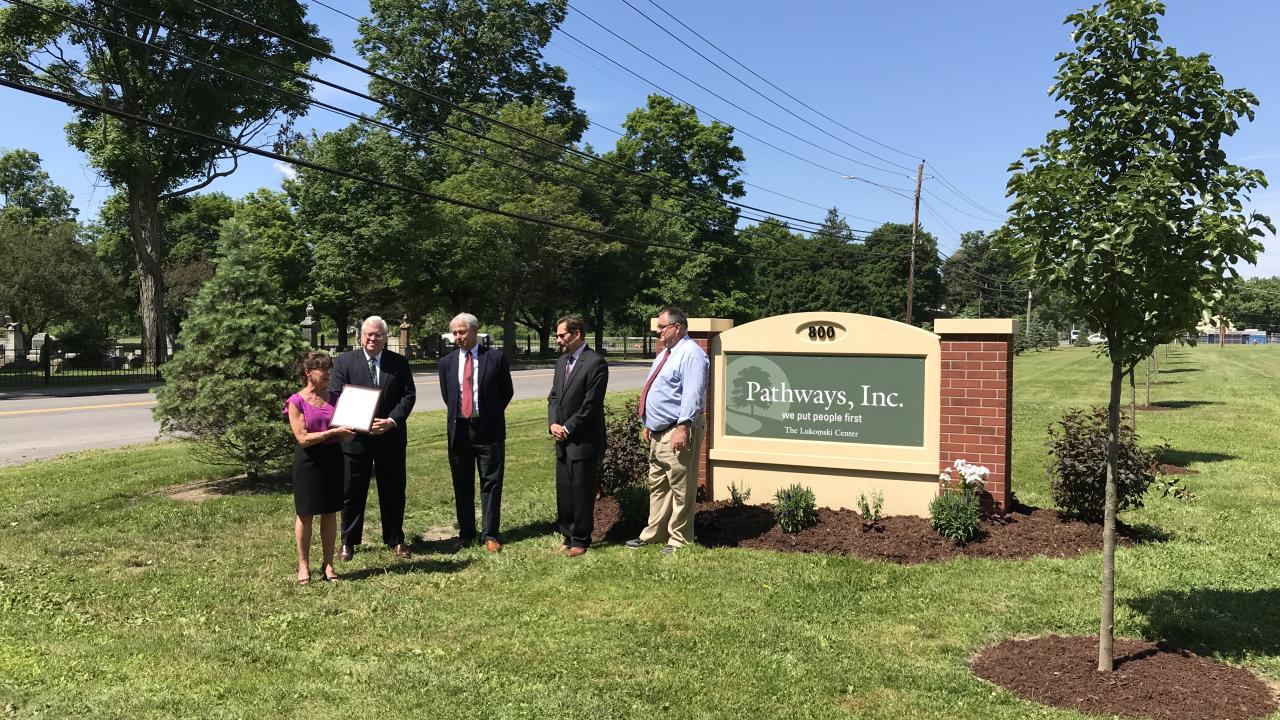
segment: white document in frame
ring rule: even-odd
[[[336,403],[333,417],[330,424],[333,427],[348,427],[360,432],[370,432],[382,389],[356,385],[345,385]]]

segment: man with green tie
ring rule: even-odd
[[[370,479],[376,475],[383,541],[400,558],[410,557],[403,529],[406,482],[407,419],[416,401],[416,390],[408,362],[404,356],[386,349],[388,330],[386,322],[379,316],[370,316],[361,324],[360,339],[361,347],[341,355],[334,361],[330,382],[331,393],[336,397],[347,384],[379,388],[380,395],[371,430],[342,443],[347,469],[341,520],[341,547],[339,556],[344,562],[351,559],[362,540],[366,505]]]

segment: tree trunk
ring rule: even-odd
[[[348,315],[344,312],[335,312],[331,317],[334,321],[336,325],[336,343],[338,348],[343,348],[347,346],[348,342]]]
[[[604,333],[605,325],[603,304],[598,298],[594,304],[595,350],[603,354],[604,344]],[[625,349],[625,338],[623,338],[623,344]]]
[[[539,338],[539,352],[544,355],[548,353],[550,349],[550,336],[553,329],[558,329],[555,316],[551,308],[546,308],[542,314],[542,324],[537,330]]]
[[[165,289],[162,262],[162,251],[159,233],[158,193],[151,178],[134,178],[126,183],[126,192],[128,197],[131,238],[133,242],[139,275],[139,314],[141,319],[145,361],[159,363],[167,356],[167,335],[165,327],[164,297]]]
[[[1097,671],[1108,672],[1113,671],[1115,563],[1115,527],[1117,496],[1118,450],[1123,372],[1119,359],[1113,355],[1108,420],[1107,464],[1104,507],[1099,638]]]
[[[1146,360],[1145,367],[1145,378],[1146,382],[1145,393],[1146,397],[1145,406],[1149,408],[1151,407],[1151,378],[1152,370],[1151,365],[1154,358],[1154,352],[1153,355]]]
[[[1131,392],[1130,413],[1130,420],[1131,428],[1136,434],[1136,383],[1135,378],[1136,366],[1130,368],[1128,372],[1129,383]]]
[[[507,357],[509,361],[515,358],[518,352],[516,333],[516,304],[514,299],[509,299],[504,302],[502,325],[503,331],[503,343],[502,350]]]

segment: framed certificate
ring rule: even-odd
[[[349,384],[344,386],[335,406],[334,414],[330,424],[334,427],[340,426],[349,427],[357,431],[366,433],[370,431],[382,389]]]

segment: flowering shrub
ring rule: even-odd
[[[983,490],[990,472],[987,467],[969,463],[963,459],[957,459],[952,466],[943,470],[939,475],[940,485],[943,490],[950,488],[976,492]]]
[[[810,488],[797,484],[776,491],[774,513],[776,521],[784,533],[795,533],[817,524],[815,495]]]
[[[990,471],[987,467],[969,463],[962,459],[957,459],[952,466],[943,470],[939,475],[940,493],[930,504],[931,523],[937,533],[959,544],[967,543],[979,534],[981,519],[980,494],[984,489]]]

